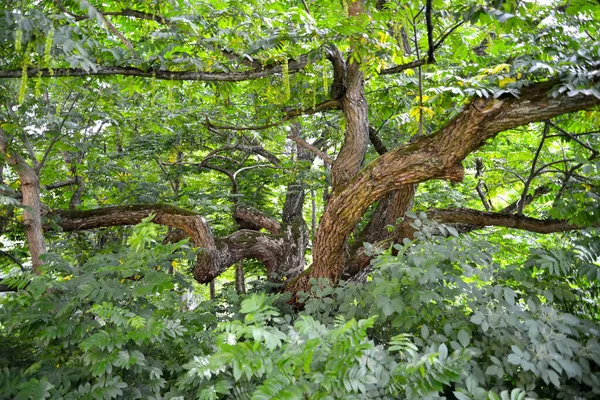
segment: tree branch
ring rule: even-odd
[[[186,71],[146,70],[140,68],[128,67],[106,66],[95,66],[91,69],[87,70],[80,68],[56,68],[52,69],[44,68],[27,68],[27,77],[75,77],[98,76],[111,76],[115,75],[145,77],[163,80],[212,81],[227,81],[232,82],[252,80],[263,78],[278,73],[282,73],[282,64],[275,65],[239,72],[220,72]],[[308,63],[308,56],[306,54],[288,62],[289,73],[294,73],[303,69]],[[23,72],[20,70],[4,70],[0,71],[0,78],[20,78]]]
[[[238,205],[235,209],[234,214],[234,218],[240,227],[240,228],[245,229],[259,230],[263,228],[276,235],[281,234],[281,224],[275,219],[252,207],[242,205]]]
[[[539,122],[556,116],[597,106],[600,102],[597,97],[580,95],[571,97],[564,95],[553,97],[548,95],[559,81],[554,80],[535,84],[522,89],[520,98],[505,96],[495,99],[476,99],[462,112],[437,133],[419,138],[414,142],[384,154],[364,168],[347,184],[334,190],[322,218],[313,246],[314,261],[311,273],[288,287],[288,290],[304,290],[309,278],[328,278],[334,282],[338,280],[343,269],[344,249],[349,236],[369,206],[388,193],[409,184],[417,183],[432,179],[462,180],[465,173],[461,163],[464,158],[500,132],[532,122]]]
[[[532,163],[530,173],[527,179],[524,184],[524,187],[522,192],[521,197],[517,205],[517,215],[523,215],[524,203],[525,197],[527,196],[530,184],[536,175],[536,165],[547,135],[549,131],[550,124],[547,121],[544,125],[544,128],[542,138],[536,151]]]
[[[585,226],[574,225],[562,220],[556,220],[552,219],[544,220],[537,219],[515,214],[504,214],[489,212],[485,212],[471,209],[461,208],[456,209],[442,209],[432,210],[426,214],[431,219],[442,223],[455,224],[465,224],[472,225],[476,227],[495,226],[529,231],[530,232],[545,234],[585,229]]]
[[[22,272],[25,272],[25,269],[22,263],[14,256],[6,251],[0,250],[0,255],[4,256],[8,258],[15,264],[19,267]]]
[[[426,0],[426,13],[425,11],[426,18],[427,32],[428,42],[428,46],[427,63],[430,64],[435,63],[434,53],[435,49],[433,39],[433,33],[432,10],[432,0]]]
[[[325,153],[296,135],[290,135],[286,137],[295,142],[299,146],[313,153],[322,159],[326,164],[331,165],[334,163],[334,160]]]
[[[377,130],[373,127],[369,125],[369,138],[374,147],[376,151],[379,155],[382,155],[388,152],[388,150],[381,140],[377,134]]]
[[[72,178],[72,179],[61,181],[46,185],[42,186],[47,190],[52,190],[68,186],[72,186],[73,185],[78,184],[78,182],[76,178]]]
[[[176,229],[166,240],[180,240],[188,236],[195,245],[201,249],[198,255],[197,261],[192,270],[195,279],[200,283],[208,283],[237,261],[243,258],[256,258],[264,262],[268,270],[275,268],[285,255],[285,243],[278,236],[274,237],[256,231],[243,229],[227,237],[215,239],[206,220],[197,213],[177,207],[166,205],[134,205],[130,206],[116,206],[83,211],[77,211],[57,210],[46,214],[46,218],[51,218],[65,231],[79,231],[113,226],[134,225],[139,223],[150,215],[154,215],[152,222]],[[49,231],[51,226],[47,224],[44,228]]]

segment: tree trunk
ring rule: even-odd
[[[216,296],[215,287],[215,279],[211,280],[209,284],[210,300],[214,300]]]
[[[389,152],[375,160],[365,168],[347,185],[335,189],[323,214],[313,247],[314,261],[311,272],[294,281],[287,289],[292,291],[307,290],[309,278],[328,278],[334,282],[340,278],[344,265],[344,246],[354,228],[368,207],[383,196],[406,185],[418,183],[431,179],[448,179],[454,181],[462,180],[464,172],[461,162],[468,154],[483,145],[486,140],[493,137],[499,132],[532,122],[540,121],[569,112],[590,108],[600,103],[594,96],[549,97],[555,82],[543,82],[522,90],[520,99],[504,95],[498,99],[476,99],[460,114],[445,127],[436,133],[419,139],[415,142]]]
[[[369,141],[368,104],[364,93],[363,74],[360,70],[360,64],[353,62],[347,68],[346,90],[341,100],[342,108],[346,122],[346,127],[344,143],[331,169],[332,183],[334,191],[346,185],[359,171],[367,150]]]
[[[34,169],[25,161],[18,152],[8,150],[9,146],[8,137],[4,130],[0,127],[0,152],[5,156],[7,163],[13,167],[21,182],[21,202],[24,208],[23,213],[23,220],[27,241],[30,249],[30,253],[32,261],[32,269],[35,274],[40,274],[39,268],[43,264],[41,256],[46,253],[45,242],[43,236],[41,217],[40,185],[38,175]]]
[[[241,260],[236,263],[235,276],[235,282],[236,292],[239,294],[246,294],[245,281],[244,269],[243,264],[244,266],[243,260]]]
[[[46,253],[45,242],[43,236],[41,216],[40,186],[38,176],[31,168],[23,169],[18,168],[18,171],[21,182],[21,187],[23,199],[22,202],[24,209],[23,216],[26,236],[30,251],[32,262],[32,268],[34,273],[39,274],[39,269],[42,264],[41,256]]]

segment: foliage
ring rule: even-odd
[[[185,263],[192,255],[183,243],[141,245],[130,239],[132,247],[117,254],[98,254],[75,271],[60,259],[49,261],[45,276],[14,275],[2,282],[22,289],[1,299],[1,340],[4,348],[12,349],[2,357],[2,394],[9,398],[183,398],[322,399],[345,398],[437,398],[451,394],[459,399],[536,398],[595,398],[600,391],[598,338],[597,277],[590,274],[600,271],[596,261],[600,244],[598,237],[585,235],[563,251],[533,249],[527,262],[502,267],[493,259],[496,249],[484,240],[466,237],[430,235],[440,230],[422,216],[421,238],[396,246],[397,255],[381,254],[373,264],[372,279],[363,284],[345,283],[333,288],[324,281],[314,281],[311,292],[303,295],[304,311],[295,313],[287,304],[290,296],[260,292],[243,297],[226,290],[216,302],[198,302],[190,285],[177,273],[172,276],[165,272],[171,263]],[[153,231],[147,221],[135,229],[133,237]]]
[[[305,299],[305,313],[330,322],[340,312],[348,318],[361,318],[378,314],[372,336],[378,342],[387,344],[394,335],[411,333],[415,335],[414,343],[420,346],[431,347],[446,345],[454,351],[468,350],[471,356],[462,373],[461,382],[456,385],[457,398],[485,398],[485,389],[506,390],[516,386],[534,396],[545,398],[595,398],[599,392],[598,337],[600,330],[598,308],[598,247],[600,240],[594,231],[560,250],[533,248],[527,262],[502,266],[492,257],[499,249],[487,241],[468,238],[429,236],[425,233],[433,227],[423,214],[419,222],[427,228],[420,240],[393,246],[398,255],[382,254],[373,264],[372,279],[364,285],[348,283],[334,289],[323,282],[314,282],[313,290]]]
[[[97,254],[76,269],[59,258],[48,259],[43,276],[17,275],[3,279],[3,283],[22,290],[3,297],[0,309],[0,340],[3,349],[9,349],[0,353],[0,390],[2,398],[32,399],[55,398],[153,398],[159,393],[164,392],[182,371],[181,367],[191,355],[205,353],[210,339],[206,332],[216,321],[214,316],[202,308],[190,309],[193,301],[181,295],[190,289],[190,284],[179,274],[171,275],[167,273],[170,266],[189,262],[195,255],[184,242],[140,247],[132,239],[132,249],[123,248],[119,253]],[[148,234],[148,223],[141,225],[132,235]]]
[[[21,399],[68,398],[220,399],[315,398],[507,399],[600,397],[600,238],[600,114],[597,107],[506,130],[462,160],[466,175],[460,184],[434,179],[418,184],[412,212],[382,228],[389,234],[407,222],[417,234],[388,248],[389,241],[362,244],[360,232],[369,225],[378,203],[369,208],[348,242],[349,262],[363,251],[375,255],[367,281],[330,284],[326,279],[312,280],[310,292],[283,296],[281,283],[265,282],[266,266],[254,258],[243,259],[248,295],[233,290],[234,273],[230,268],[214,281],[218,297],[208,302],[208,288],[192,282],[190,271],[201,251],[185,241],[169,244],[162,241],[168,229],[152,224],[153,214],[134,228],[121,226],[82,232],[62,232],[59,218],[46,218],[52,210],[89,210],[118,205],[177,205],[205,216],[216,239],[240,231],[232,212],[239,204],[254,207],[270,218],[283,214],[285,200],[299,187],[307,194],[302,214],[311,227],[305,261],[310,264],[317,223],[330,200],[332,171],[318,156],[314,162],[299,159],[299,147],[287,138],[296,133],[334,159],[348,136],[346,113],[335,106],[318,112],[319,105],[332,102],[337,78],[328,52],[337,48],[348,65],[360,63],[365,122],[388,150],[434,134],[477,101],[518,98],[535,84],[548,84],[550,98],[600,98],[600,6],[587,0],[507,1],[366,1],[362,15],[349,15],[355,2],[334,0],[152,0],[3,0],[0,5],[0,76],[0,127],[0,199],[0,278],[0,353],[0,398]],[[435,223],[426,216],[431,209],[466,208],[504,215],[568,222],[581,231],[543,236],[515,230]],[[31,274],[21,173],[25,164],[34,170],[40,185],[46,255],[40,276]],[[360,158],[365,166],[381,155],[372,145]],[[428,26],[426,4],[430,4],[433,26]],[[434,59],[425,56],[434,38]],[[24,158],[24,165],[14,166],[15,155]]]

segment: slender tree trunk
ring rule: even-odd
[[[24,209],[23,215],[24,221],[25,231],[30,250],[32,261],[33,272],[39,274],[39,268],[43,263],[40,257],[46,253],[45,243],[43,235],[41,216],[40,186],[38,177],[33,170],[20,170],[19,174],[23,199],[22,202]]]
[[[215,289],[215,279],[211,280],[209,284],[210,296],[210,300],[214,300],[216,296]]]
[[[241,260],[236,263],[235,278],[235,284],[236,290],[238,294],[244,294],[246,293],[245,282],[245,277],[244,273],[243,260]]]
[[[311,189],[311,240],[314,240],[314,236],[316,231],[317,222],[316,211],[316,194],[314,189]]]
[[[41,219],[41,211],[40,188],[39,178],[36,172],[21,156],[18,152],[10,151],[9,146],[8,138],[5,132],[0,127],[0,153],[4,154],[8,163],[12,166],[19,177],[21,184],[23,212],[23,220],[27,241],[30,249],[30,253],[32,261],[32,269],[34,273],[39,274],[39,269],[42,264],[41,256],[46,253],[46,250]]]

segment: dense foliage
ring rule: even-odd
[[[0,3],[0,399],[395,399],[522,400],[526,398],[600,399],[600,3],[596,0],[542,1],[426,0],[5,0]]]
[[[227,397],[260,399],[393,398],[436,398],[446,394],[461,399],[532,398],[596,398],[600,392],[597,360],[600,356],[597,298],[593,290],[585,287],[586,277],[600,273],[600,268],[589,261],[600,256],[600,240],[596,237],[583,239],[561,252],[537,248],[525,262],[501,266],[492,254],[500,250],[485,240],[432,236],[424,229],[421,238],[398,247],[398,255],[381,254],[374,264],[373,279],[365,284],[343,283],[335,288],[319,280],[301,300],[305,310],[296,313],[281,295],[266,295],[259,287],[245,297],[226,289],[215,301],[203,301],[201,297],[190,295],[190,285],[181,274],[168,275],[168,265],[189,262],[193,252],[185,242],[162,245],[150,242],[152,224],[144,223],[133,232],[129,247],[118,253],[98,254],[76,269],[62,259],[48,260],[45,276],[11,278],[4,281],[23,290],[3,298],[0,319],[3,329],[0,384],[4,398],[189,398],[214,399]],[[145,244],[135,241],[143,236]]]

